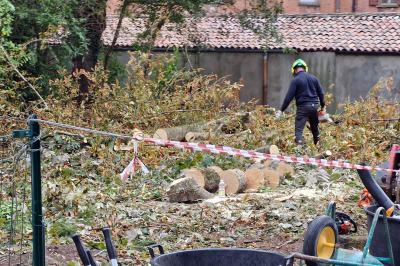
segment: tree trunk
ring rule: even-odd
[[[166,191],[170,202],[191,202],[204,199],[209,199],[215,196],[202,188],[190,177],[184,177],[186,178],[181,178],[174,181],[170,184]]]
[[[246,187],[246,183],[245,174],[244,172],[238,169],[230,169],[232,170],[227,170],[220,173],[220,178],[224,180],[225,185],[225,189],[226,195],[231,195],[243,192]]]
[[[79,86],[79,92],[77,98],[76,97],[78,106],[81,104],[84,99],[85,95],[87,95],[89,91],[89,80],[86,75],[81,74],[78,76]],[[72,74],[79,72],[79,70],[84,69],[85,69],[83,63],[83,56],[77,56],[72,60],[73,62]]]
[[[157,129],[153,136],[153,138],[155,138],[165,140],[172,140],[181,141],[185,140],[185,135],[189,132],[200,130],[204,127],[204,125],[198,124],[189,124],[191,125],[186,125],[168,128],[161,128]]]
[[[92,7],[90,6],[84,6],[76,12],[76,18],[84,18],[86,21],[85,25],[86,33],[86,38],[88,42],[88,52],[84,55],[80,55],[72,59],[73,63],[72,73],[79,72],[79,70],[84,70],[89,72],[93,71],[94,68],[97,63],[102,44],[101,37],[106,25],[105,19],[106,17],[106,1],[98,1],[99,5],[101,5],[102,12],[93,12]],[[90,81],[87,76],[82,74],[78,76],[80,85],[79,89],[79,93],[77,97],[77,102],[79,106],[89,91]]]
[[[248,120],[249,113],[237,113],[232,116],[228,116],[215,120],[204,123],[192,124],[168,128],[158,128],[152,137],[157,138],[164,140],[172,140],[181,141],[185,140],[186,135],[190,132],[198,136],[209,136],[212,134],[217,134],[230,133],[234,130],[233,126],[229,126],[232,122],[238,119],[242,125]],[[187,138],[191,138],[190,134]]]

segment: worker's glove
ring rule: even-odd
[[[284,113],[280,110],[278,110],[275,114],[275,118],[278,119],[282,118],[283,114]]]

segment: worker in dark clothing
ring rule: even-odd
[[[292,74],[295,76],[290,85],[288,92],[280,109],[277,113],[277,117],[280,117],[287,108],[294,97],[295,99],[297,108],[295,124],[295,142],[300,145],[303,144],[303,132],[306,122],[309,121],[312,134],[315,146],[319,141],[319,131],[318,126],[319,122],[318,117],[318,108],[324,109],[325,105],[324,98],[324,92],[318,79],[314,76],[307,73],[308,69],[307,65],[303,60],[299,59],[292,64]]]

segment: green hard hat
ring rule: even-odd
[[[308,71],[308,67],[305,61],[301,59],[297,59],[292,65],[292,69],[291,70],[293,75],[295,71],[295,68],[300,67],[304,68],[307,73]]]

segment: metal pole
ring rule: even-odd
[[[31,175],[32,197],[32,216],[33,238],[33,266],[45,266],[45,246],[44,227],[42,211],[41,179],[41,153],[40,149],[41,147],[39,135],[40,135],[40,127],[38,122],[33,121],[29,121],[29,126],[30,128],[29,135],[31,143],[30,145],[31,151]],[[31,115],[29,119],[37,119],[37,115]]]

